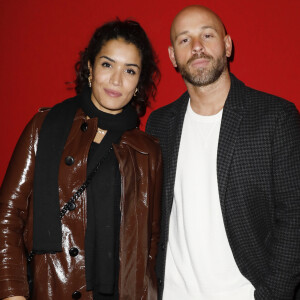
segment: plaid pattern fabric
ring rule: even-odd
[[[298,111],[293,104],[285,100],[247,87],[231,74],[231,88],[224,107],[219,139],[217,163],[217,172],[220,200],[226,232],[236,262],[241,272],[255,287],[255,300],[289,300],[300,299],[300,295],[295,294],[300,281],[300,120]],[[157,273],[159,284],[159,300],[162,296],[168,236],[169,219],[172,206],[177,159],[183,123],[189,96],[187,91],[176,101],[153,112],[147,122],[146,131],[159,139],[163,155],[164,175],[162,203],[161,238],[157,261]]]

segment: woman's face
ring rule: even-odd
[[[102,47],[100,51],[95,58],[94,66],[89,65],[92,92],[91,95],[91,100],[98,109],[107,113],[116,114],[120,113],[125,105],[129,103],[134,93],[138,83],[141,71],[141,57],[139,51],[136,46],[121,39],[107,41]]]

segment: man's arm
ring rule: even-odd
[[[299,114],[294,105],[290,104],[280,116],[277,123],[273,141],[273,185],[275,197],[275,228],[272,233],[274,241],[270,250],[270,272],[261,285],[255,292],[255,300],[261,300],[265,299],[270,300],[294,300],[296,289],[300,282],[300,119]]]

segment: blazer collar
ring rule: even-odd
[[[238,79],[231,73],[230,72],[230,77],[231,83],[229,92],[227,98],[225,102],[224,109],[229,109],[233,110],[238,111],[243,109],[245,105],[246,87],[244,83]]]
[[[223,214],[225,210],[225,196],[228,179],[229,175],[230,167],[235,149],[236,143],[239,133],[239,129],[243,116],[243,111],[246,104],[247,98],[247,89],[245,85],[240,81],[232,74],[230,74],[231,81],[231,85],[229,93],[224,106],[221,125],[219,137],[217,160],[217,174],[220,200]]]
[[[189,98],[188,92],[185,92],[181,97],[170,105],[170,110],[167,128],[167,134],[165,138],[166,152],[167,153],[164,158],[164,166],[165,170],[164,173],[168,175],[165,179],[165,194],[166,200],[164,204],[166,207],[166,211],[171,212],[172,205],[174,193],[174,188],[176,173],[178,155],[180,142],[184,119],[186,111]]]
[[[217,173],[220,199],[222,209],[224,212],[225,204],[225,193],[231,163],[235,147],[236,140],[238,136],[239,128],[242,118],[242,113],[246,102],[247,90],[246,86],[232,74],[230,74],[231,84],[230,90],[225,103],[223,111],[218,147],[217,164]],[[169,184],[174,187],[176,173],[176,169],[183,124],[189,98],[188,92],[185,92],[179,99],[172,103],[170,111],[170,117],[168,125],[168,133],[167,137],[168,153],[167,161],[165,163],[167,170]],[[170,211],[172,205],[173,195],[174,194],[166,196],[169,200],[167,204]]]
[[[177,155],[179,147],[180,138],[181,136],[184,119],[189,99],[189,95],[187,91],[179,98],[179,99],[174,102],[171,108],[170,115],[170,119],[168,124],[168,128],[170,141],[174,141],[176,143],[172,143],[171,147],[175,147],[175,151],[176,155]]]
[[[178,154],[182,131],[185,115],[189,99],[189,95],[186,91],[179,99],[175,101],[171,107],[170,118],[168,124],[168,133],[167,137],[168,141],[167,143],[169,148],[168,147],[169,159],[169,165],[172,171],[171,173],[174,174],[174,178],[171,178],[171,180],[175,181],[175,176],[177,161]]]
[[[178,118],[183,121],[184,119],[185,114],[188,102],[190,97],[188,93],[188,91],[186,91],[174,102],[172,103],[170,113],[170,117],[173,118],[173,117]]]
[[[230,77],[231,83],[229,92],[227,98],[225,102],[224,108],[238,111],[243,109],[245,104],[245,97],[247,88],[243,82],[238,79],[230,72]],[[171,113],[171,118],[174,117],[183,122],[188,102],[190,97],[188,91],[184,92],[173,104],[170,111]]]

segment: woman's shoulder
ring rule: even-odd
[[[33,126],[39,128],[40,128],[45,119],[49,112],[53,110],[54,109],[57,115],[57,110],[58,107],[60,110],[58,113],[62,113],[60,112],[67,113],[69,109],[69,108],[74,106],[76,95],[75,97],[66,99],[62,101],[57,103],[52,107],[40,107],[36,113],[34,115],[28,124],[28,126]],[[75,105],[74,109],[75,113],[75,115],[74,119],[81,118],[85,115],[82,110]],[[55,117],[54,120],[56,119]]]
[[[37,112],[35,113],[31,119],[27,124],[24,130],[25,132],[26,130],[26,129],[31,131],[32,130],[37,129],[38,131],[41,127],[44,120],[50,109],[51,108],[41,107],[43,108],[39,108]]]

